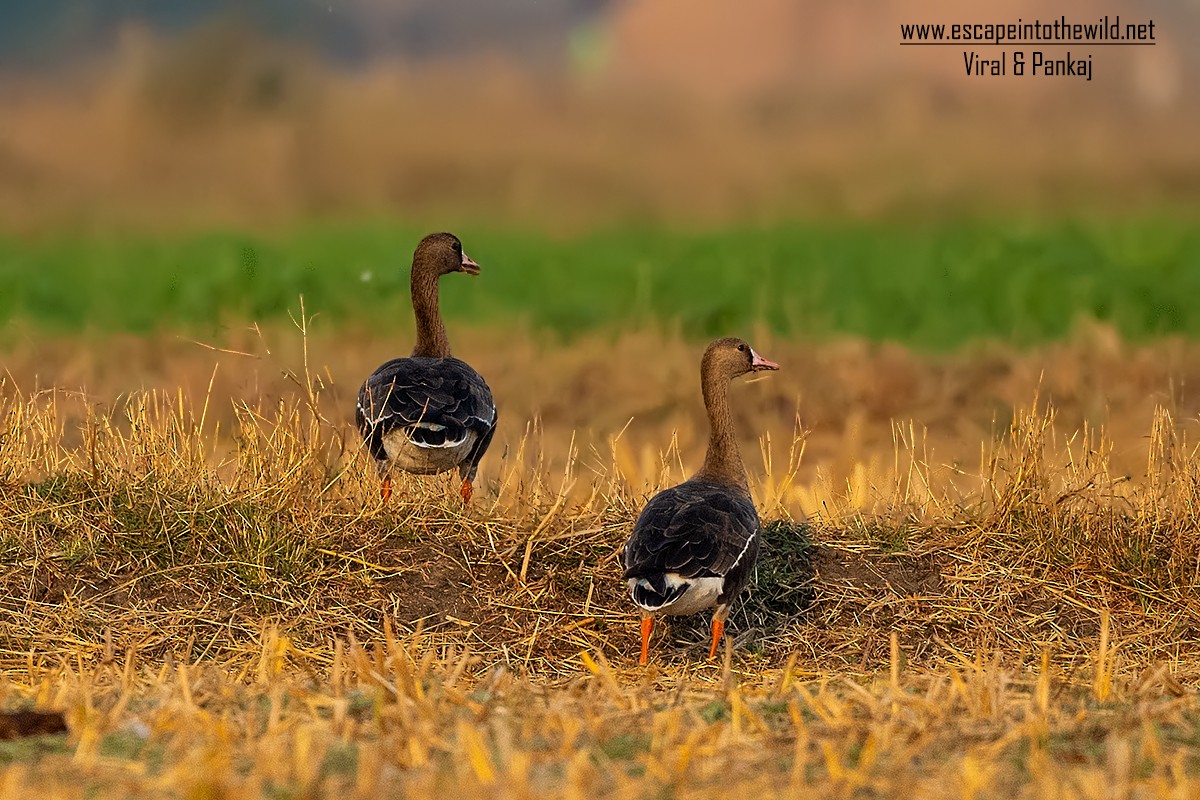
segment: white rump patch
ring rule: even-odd
[[[435,450],[453,449],[461,446],[469,440],[474,438],[473,434],[466,432],[459,440],[447,440],[439,444],[432,444],[415,440],[410,440],[411,444],[424,449]]]
[[[673,589],[683,585],[687,588],[670,604],[655,607],[643,606],[649,611],[654,611],[668,615],[689,615],[717,605],[717,600],[724,588],[724,577],[685,578],[676,573],[666,573],[664,577],[668,587]],[[628,582],[631,593],[638,584],[653,591],[653,586],[643,578],[629,578]]]
[[[446,439],[441,444],[432,444],[419,441],[414,439],[410,439],[412,445],[419,447],[429,449],[441,449],[456,448],[466,443],[469,439],[473,441],[476,435],[471,431],[464,429],[463,434],[459,439],[455,440]],[[444,431],[448,427],[440,424],[424,422],[417,422],[410,427],[420,428],[436,432]]]

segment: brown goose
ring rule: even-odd
[[[392,466],[411,473],[434,474],[457,468],[462,478],[462,501],[469,502],[478,465],[493,436],[498,416],[490,388],[479,374],[466,363],[452,356],[438,301],[439,277],[456,271],[478,276],[481,267],[466,255],[459,239],[450,233],[434,233],[422,239],[414,252],[411,275],[411,297],[416,320],[417,341],[410,357],[393,359],[376,368],[360,388],[356,408],[356,423],[383,478],[382,494],[386,501],[391,493],[389,470]]]
[[[715,606],[709,659],[714,656],[732,603],[748,580],[759,553],[759,519],[750,494],[728,403],[727,389],[731,379],[750,372],[778,369],[778,365],[759,356],[746,342],[736,338],[723,338],[710,343],[701,360],[701,386],[710,424],[710,436],[704,465],[690,480],[653,496],[640,515],[623,552],[624,573],[634,601],[642,609],[640,664],[646,664],[654,614],[687,615]]]

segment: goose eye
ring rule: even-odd
[[[745,344],[743,343],[744,344],[739,344],[737,348],[739,352],[745,352],[747,348]]]

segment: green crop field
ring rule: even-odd
[[[1026,344],[1065,336],[1080,319],[1098,319],[1132,340],[1173,333],[1200,335],[1200,310],[1190,299],[1200,295],[1200,228],[1183,220],[1158,218],[1117,222],[979,222],[908,226],[895,222],[738,228],[706,233],[624,228],[561,240],[513,231],[457,230],[485,271],[480,279],[455,281],[442,294],[447,317],[482,324],[519,321],[563,335],[616,326],[679,325],[688,336],[711,336],[765,322],[776,333],[797,337],[857,336],[940,349],[982,336]],[[395,320],[408,325],[407,271],[411,250],[423,231],[377,221],[312,225],[271,234],[224,232],[178,235],[77,235],[40,239],[0,238],[0,321],[19,320],[50,330],[148,331],[160,328],[210,329],[215,325],[285,318],[302,294],[308,311],[335,325]]]

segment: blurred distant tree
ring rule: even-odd
[[[177,132],[202,133],[210,127],[237,117],[258,116],[293,110],[315,91],[309,46],[264,36],[252,20],[237,12],[227,12],[192,27],[171,40],[156,43],[144,63],[135,72],[139,104],[155,120]]]
[[[385,53],[417,59],[473,51],[501,50],[518,57],[537,59],[550,52],[565,56],[571,32],[582,22],[599,14],[613,0],[408,0],[382,3],[375,0],[0,0],[0,66],[46,67],[73,57],[83,57],[111,49],[124,22],[136,20],[159,32],[175,34],[220,17],[236,14],[265,36],[305,40],[328,58],[357,63]]]

